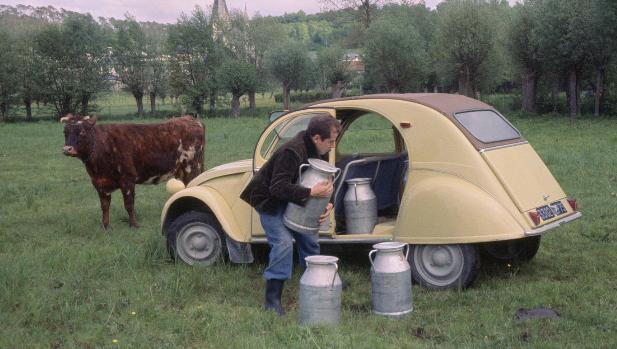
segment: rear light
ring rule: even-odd
[[[541,220],[540,216],[538,212],[533,211],[528,213],[531,219],[534,223],[535,225],[539,225]]]
[[[572,198],[567,198],[567,200],[573,211],[576,211],[577,209],[577,204],[576,199]]]

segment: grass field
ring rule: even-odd
[[[364,251],[358,258],[343,250],[328,251],[341,257],[342,276],[351,286],[343,292],[342,324],[338,327],[303,328],[297,325],[298,271],[283,296],[289,315],[282,318],[262,311],[264,259],[248,266],[222,264],[207,268],[193,268],[170,262],[159,226],[159,215],[167,196],[163,186],[138,186],[136,202],[140,229],[130,229],[119,192],[114,194],[111,210],[111,231],[101,229],[99,200],[80,161],[60,154],[63,143],[62,124],[49,122],[0,124],[0,348],[412,348],[501,348],[518,347],[541,348],[617,348],[617,119],[583,118],[573,122],[564,117],[534,117],[522,115],[511,119],[541,155],[566,192],[577,199],[584,218],[546,234],[537,257],[531,263],[517,267],[485,264],[474,287],[463,291],[432,292],[413,286],[414,313],[396,322],[371,314],[369,266]],[[206,119],[207,135],[206,167],[252,156],[254,144],[267,120],[265,114],[262,118]],[[558,310],[562,319],[514,320],[517,309],[543,306]]]

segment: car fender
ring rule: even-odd
[[[397,224],[396,239],[402,241],[415,244],[436,244],[469,243],[514,239],[524,237],[525,227],[515,218],[513,213],[504,207],[498,200],[486,190],[474,184],[470,181],[452,174],[429,171],[417,171],[410,176],[411,182],[408,186],[409,192],[404,194]]]
[[[229,205],[218,191],[208,186],[197,186],[184,189],[171,196],[166,202],[161,215],[161,228],[164,235],[166,227],[169,222],[168,215],[171,213],[175,217],[191,209],[204,210],[212,213],[217,219],[223,230],[229,238],[239,242],[248,242],[249,238],[241,230]]]

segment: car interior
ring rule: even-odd
[[[404,141],[398,131],[387,118],[375,113],[358,110],[337,110],[337,118],[341,121],[342,129],[337,142],[335,160],[335,166],[341,169],[341,174],[335,183],[334,213],[336,224],[334,231],[335,235],[357,235],[352,231],[348,231],[345,222],[344,198],[348,187],[344,181],[355,178],[371,178],[370,186],[376,196],[378,221],[372,234],[387,235],[394,227],[404,187],[409,161]]]

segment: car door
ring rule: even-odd
[[[272,122],[264,131],[257,142],[253,159],[253,174],[257,173],[262,166],[268,161],[276,149],[295,136],[300,131],[306,130],[310,121],[314,116],[322,114],[327,114],[335,118],[336,114],[335,108],[308,108],[289,113],[280,117]],[[251,215],[252,224],[251,222],[252,236],[264,236],[265,233],[261,225],[258,213],[253,209]],[[334,155],[335,151],[331,151],[329,157],[329,162],[334,165]]]

